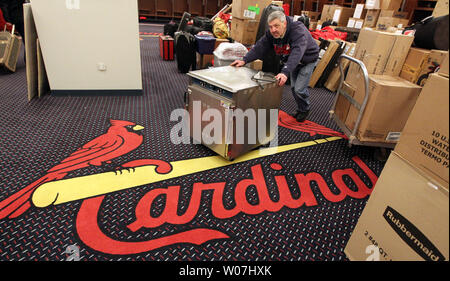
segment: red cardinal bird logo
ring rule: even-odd
[[[347,136],[344,134],[333,130],[308,120],[306,120],[303,122],[298,122],[291,116],[285,112],[280,110],[279,113],[279,118],[278,123],[279,125],[290,129],[299,131],[307,133],[311,136],[313,136],[317,134],[329,136],[334,136],[341,137],[347,140]]]
[[[145,128],[132,122],[119,120],[110,120],[111,125],[106,133],[90,141],[73,153],[59,164],[48,170],[46,175],[45,175],[9,197],[0,202],[0,220],[6,217],[15,218],[24,213],[31,205],[30,199],[36,188],[45,183],[51,181],[59,180],[65,177],[69,172],[91,166],[100,166],[106,163],[111,163],[111,160],[128,153],[132,151],[141,145],[143,141],[143,136],[137,133],[137,132]],[[123,163],[122,167],[131,167]]]

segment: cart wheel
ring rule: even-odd
[[[349,137],[348,146],[350,149],[352,146],[352,145],[356,139],[356,137],[352,135],[352,136]]]
[[[386,162],[389,157],[390,154],[392,150],[387,148],[376,148],[374,152],[374,157],[377,161]]]

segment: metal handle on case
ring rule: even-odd
[[[189,96],[191,92],[191,91],[189,88],[188,90],[184,92],[184,102],[186,107],[188,106],[189,100]]]
[[[264,90],[264,88],[262,84],[261,85],[261,81],[264,82],[272,82],[272,83],[277,81],[274,77],[273,75],[264,73],[265,72],[260,71],[253,75],[251,79],[251,80],[256,82],[259,86],[260,88]]]

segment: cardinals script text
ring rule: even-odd
[[[265,175],[261,164],[254,165],[250,169],[252,177],[240,180],[235,186],[234,191],[235,206],[231,208],[226,208],[223,203],[224,196],[227,186],[227,181],[209,183],[197,182],[193,184],[188,207],[183,214],[178,214],[180,198],[180,186],[176,185],[163,188],[155,188],[146,193],[138,202],[135,211],[135,220],[127,225],[128,229],[135,232],[143,228],[152,230],[165,224],[180,225],[187,225],[198,215],[204,192],[212,192],[212,198],[209,203],[212,215],[218,219],[229,219],[239,214],[256,215],[266,212],[277,212],[284,208],[294,209],[319,205],[312,187],[314,182],[321,194],[328,202],[340,202],[348,198],[361,199],[367,197],[373,189],[366,185],[353,169],[338,169],[332,172],[331,179],[339,191],[334,193],[321,174],[314,172],[294,174],[294,178],[301,195],[297,198],[293,197],[288,184],[287,176],[283,172],[283,167],[277,163],[272,163],[269,168],[279,174],[274,177],[278,193],[278,200],[273,200],[269,194]],[[98,217],[102,202],[105,196],[100,196],[84,200],[77,217],[76,226],[80,238],[86,245],[100,252],[123,255],[140,253],[179,243],[190,243],[199,245],[211,240],[230,238],[228,234],[212,228],[195,228],[145,241],[133,242],[119,241],[109,237],[102,230],[98,223]],[[358,156],[351,159],[363,170],[374,187],[377,177]],[[158,217],[151,217],[151,209],[154,201],[162,195],[165,199],[164,208]],[[253,204],[248,201],[246,194],[249,188],[255,188],[258,198],[258,204]],[[351,179],[356,188],[350,188],[345,182],[344,178]]]

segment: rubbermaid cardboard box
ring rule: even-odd
[[[377,260],[384,261],[443,261],[449,259],[449,190],[441,186],[428,176],[423,174],[412,165],[393,152],[390,156],[375,186],[348,242],[344,251],[348,258],[353,261]]]
[[[401,135],[400,140],[395,148],[395,152],[425,172],[430,174],[443,185],[448,185],[449,179],[449,93],[449,79],[438,74],[432,74],[426,83],[414,107]]]
[[[237,18],[242,19],[260,20],[264,8],[271,4],[272,0],[232,0],[232,15],[233,19]]]
[[[411,112],[421,91],[421,87],[398,77],[383,75],[369,75],[369,98],[356,135],[359,141],[370,142],[396,143]],[[354,128],[359,112],[354,106],[351,106],[346,119],[345,124],[351,131]],[[361,105],[365,95],[364,81],[357,84],[354,99]]]
[[[399,75],[410,48],[414,39],[413,36],[402,35],[366,29],[361,29],[357,42],[355,53],[355,58],[362,61],[366,67],[369,74],[386,75],[397,76]],[[354,63],[351,63],[346,79],[349,84],[355,87],[358,82],[363,79],[362,73],[358,65]]]

